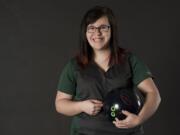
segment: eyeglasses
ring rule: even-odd
[[[110,28],[110,26],[108,25],[102,25],[98,27],[92,26],[87,27],[87,32],[90,33],[95,33],[96,31],[97,30],[101,32],[108,32]]]

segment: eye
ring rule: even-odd
[[[94,26],[90,26],[86,29],[90,30],[94,30],[96,28]]]
[[[110,27],[109,25],[101,25],[100,28],[102,32],[108,32],[108,31]]]
[[[107,29],[109,27],[105,25],[103,25],[99,27],[102,29]]]

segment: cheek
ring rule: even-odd
[[[86,32],[86,38],[88,41],[89,37],[89,36]]]
[[[86,34],[86,38],[88,42],[90,42],[91,36],[92,35]]]
[[[105,38],[109,41],[111,38],[111,34],[107,34],[106,37],[108,38]]]

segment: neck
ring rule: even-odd
[[[94,61],[100,63],[98,62],[102,63],[101,62],[109,61],[110,55],[111,53],[110,48],[106,48],[108,49],[94,51]]]

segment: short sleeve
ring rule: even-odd
[[[133,75],[132,80],[134,85],[136,86],[141,82],[146,79],[150,77],[153,78],[153,76],[151,72],[147,66],[148,65],[146,65],[135,55],[131,53],[129,56],[129,58],[132,70]]]
[[[74,70],[75,72],[74,68],[74,64],[73,60],[70,60],[65,66],[61,73],[57,87],[57,90],[61,91],[68,94],[73,95],[75,94],[76,86],[76,80]]]

